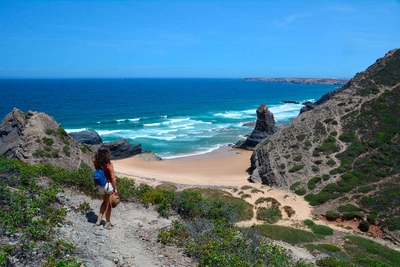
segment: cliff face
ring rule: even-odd
[[[349,197],[361,192],[368,195],[352,199],[350,203],[363,207],[365,215],[381,216],[381,222],[388,227],[396,225],[394,217],[400,219],[400,212],[389,210],[400,203],[400,195],[387,200],[387,190],[395,188],[400,192],[400,152],[399,148],[400,110],[400,56],[400,50],[392,50],[364,71],[358,74],[341,88],[326,94],[313,105],[313,109],[302,113],[289,125],[282,128],[276,133],[268,137],[256,147],[251,158],[251,181],[284,188],[290,188],[305,196],[311,205],[320,207],[315,211],[323,213],[327,211],[328,203],[344,203]],[[373,203],[377,198],[381,202],[383,196],[386,200],[383,207]],[[395,228],[400,230],[400,223]]]
[[[93,166],[92,159],[93,154],[88,146],[82,145],[71,138],[53,118],[46,114],[33,111],[29,111],[25,114],[20,109],[15,109],[7,115],[0,126],[0,155],[5,155],[10,157],[19,159],[30,164],[34,165],[42,163],[49,163],[55,166],[67,168],[79,168],[83,162],[91,167]]]

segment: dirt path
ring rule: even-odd
[[[157,239],[157,235],[160,229],[170,225],[173,218],[169,219],[161,218],[152,208],[146,209],[142,205],[135,203],[122,203],[112,211],[111,222],[116,226],[111,230],[107,230],[100,226],[95,226],[101,201],[92,199],[84,195],[76,193],[67,189],[60,198],[69,211],[66,219],[66,223],[62,226],[59,232],[59,237],[73,243],[76,247],[77,256],[82,262],[84,266],[92,267],[97,266],[111,267],[120,266],[128,267],[129,266],[141,267],[164,266],[173,267],[196,266],[194,262],[183,253],[183,249],[167,246],[163,246]],[[88,203],[92,210],[84,213],[73,211],[78,208],[83,203]]]

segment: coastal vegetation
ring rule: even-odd
[[[345,246],[339,249],[325,240],[325,236],[332,234],[334,229],[307,219],[304,223],[311,230],[304,230],[270,224],[254,225],[250,227],[238,227],[236,223],[253,217],[253,207],[243,200],[235,197],[223,190],[207,188],[193,188],[180,191],[173,185],[162,185],[155,187],[144,184],[136,185],[134,179],[118,178],[120,197],[122,201],[139,201],[146,206],[152,206],[163,216],[169,216],[173,213],[177,213],[181,219],[175,221],[171,226],[160,231],[158,239],[165,244],[174,245],[183,247],[186,253],[197,260],[200,266],[314,266],[303,261],[294,260],[289,252],[268,239],[279,240],[295,245],[301,244],[312,252],[317,250],[326,252],[331,257],[316,261],[317,266],[356,266],[361,263],[365,266],[376,266],[375,263],[381,262],[391,266],[399,260],[400,253],[360,237],[348,236],[344,240]],[[55,238],[56,228],[63,222],[68,211],[59,202],[57,195],[64,187],[73,188],[93,197],[97,197],[97,190],[93,183],[91,169],[83,163],[80,169],[69,170],[45,164],[34,166],[2,156],[0,160],[0,225],[2,233],[11,236],[20,237],[16,243],[7,245],[0,249],[0,265],[5,265],[8,256],[19,257],[26,254],[35,259],[37,254],[32,253],[39,251],[45,256],[44,266],[81,266],[80,260],[74,255],[74,245],[67,240]],[[257,211],[261,217],[273,223],[282,216],[278,208],[281,204],[273,198],[261,197],[256,201],[258,206],[267,204],[265,209],[258,208]],[[360,212],[360,208],[354,205],[344,205],[340,207],[341,212]],[[90,210],[90,206],[85,202],[74,209],[84,214]],[[283,207],[289,216],[294,211],[289,207]],[[258,192],[250,186],[241,189]],[[321,245],[322,240],[325,245]]]

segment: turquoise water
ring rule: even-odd
[[[316,85],[272,83],[257,81],[244,81],[240,79],[42,79],[0,80],[0,91],[1,99],[0,114],[2,118],[16,107],[23,111],[34,110],[49,114],[69,132],[91,129],[96,130],[105,142],[125,138],[133,144],[142,144],[142,150],[150,150],[165,158],[171,158],[209,152],[221,146],[234,143],[242,139],[244,135],[252,131],[253,127],[242,126],[244,123],[256,121],[256,108],[264,102],[273,113],[278,125],[290,123],[290,119],[297,116],[302,104],[285,104],[281,101],[289,100],[302,102],[316,100],[326,93],[338,87],[334,85]]]

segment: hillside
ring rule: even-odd
[[[398,241],[395,230],[400,230],[400,181],[399,177],[400,169],[399,131],[400,127],[400,104],[400,50],[392,50],[364,71],[358,74],[341,88],[325,95],[317,102],[314,109],[302,113],[289,125],[267,138],[255,148],[252,158],[252,173],[250,179],[253,181],[294,191],[305,198],[314,207],[314,214],[322,215],[331,220],[355,220],[368,226],[379,226],[377,233]],[[379,231],[392,231],[389,236]]]

